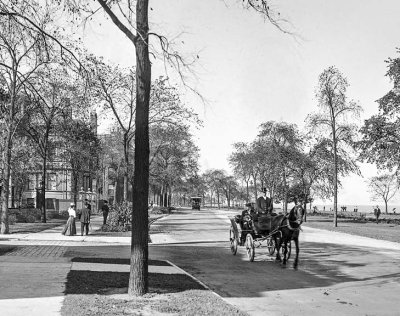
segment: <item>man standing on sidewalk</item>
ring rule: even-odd
[[[89,203],[87,202],[85,202],[85,208],[83,208],[80,215],[81,229],[81,236],[83,236],[84,232],[85,227],[86,229],[86,235],[88,235],[89,230],[89,226],[90,222],[91,212],[89,208]]]
[[[106,225],[108,215],[109,211],[108,201],[106,200],[104,200],[104,203],[102,207],[103,219],[103,225]]]

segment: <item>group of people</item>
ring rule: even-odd
[[[62,232],[63,235],[72,236],[76,235],[76,219],[77,217],[81,224],[81,236],[85,235],[84,234],[88,235],[89,231],[90,220],[91,214],[91,206],[89,202],[85,202],[85,207],[77,212],[75,209],[75,204],[71,203],[69,208],[68,209],[68,213],[69,217],[67,222]]]
[[[69,216],[67,222],[62,231],[62,235],[72,236],[76,235],[76,218],[81,224],[81,236],[88,235],[91,216],[92,215],[91,211],[91,207],[90,203],[86,200],[85,206],[82,210],[76,211],[76,207],[74,203],[71,203],[67,211]],[[108,202],[104,201],[102,208],[103,218],[103,224],[106,224],[109,211]]]
[[[381,211],[378,205],[376,205],[376,207],[374,209],[374,215],[376,219],[376,222],[378,225],[379,221],[379,217],[381,213]]]

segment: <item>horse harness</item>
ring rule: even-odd
[[[290,212],[283,217],[280,223],[279,228],[287,227],[289,230],[294,231],[300,231],[301,229],[302,219],[300,223],[299,224],[298,219],[296,215],[295,220],[290,220],[290,216],[293,210],[294,212],[294,208],[298,208],[297,207],[296,205]],[[290,224],[292,223],[294,223],[298,224],[298,227],[294,227]],[[287,220],[287,224],[285,225],[283,225],[283,223],[285,220],[285,219]]]

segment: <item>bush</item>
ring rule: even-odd
[[[60,210],[59,212],[54,214],[54,218],[57,219],[68,219],[69,215],[68,211],[66,210],[62,210],[62,211]]]
[[[131,225],[132,207],[126,202],[110,205],[109,212],[107,220],[107,228],[101,230],[114,231],[127,231]]]
[[[10,225],[14,225],[16,223],[17,219],[16,215],[14,214],[10,214],[8,218],[9,224]]]
[[[154,207],[151,209],[149,209],[149,212],[153,214],[170,214],[172,210],[176,210],[176,208],[171,206],[167,207]]]
[[[16,209],[10,209],[10,211],[9,215],[15,215],[16,219],[16,222],[23,223],[27,222],[35,222],[35,218],[36,219],[40,220],[41,216],[41,212],[39,209],[33,208],[29,209],[25,208],[19,208],[21,209],[14,208]],[[29,216],[29,221],[27,219]],[[32,217],[33,217],[33,221],[32,221]]]
[[[30,214],[26,216],[26,222],[29,223],[34,223],[36,220],[35,216],[32,214]]]

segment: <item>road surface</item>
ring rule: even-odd
[[[240,247],[237,255],[233,256],[229,247],[229,216],[240,213],[236,211],[208,210],[194,211],[186,209],[178,211],[154,224],[150,249],[150,258],[170,260],[200,280],[227,301],[252,315],[400,315],[398,304],[400,293],[400,244],[304,227],[300,235],[300,257],[298,269],[293,269],[291,259],[286,268],[274,261],[274,257],[268,256],[266,247],[256,248],[255,262],[248,262],[244,247]]]

